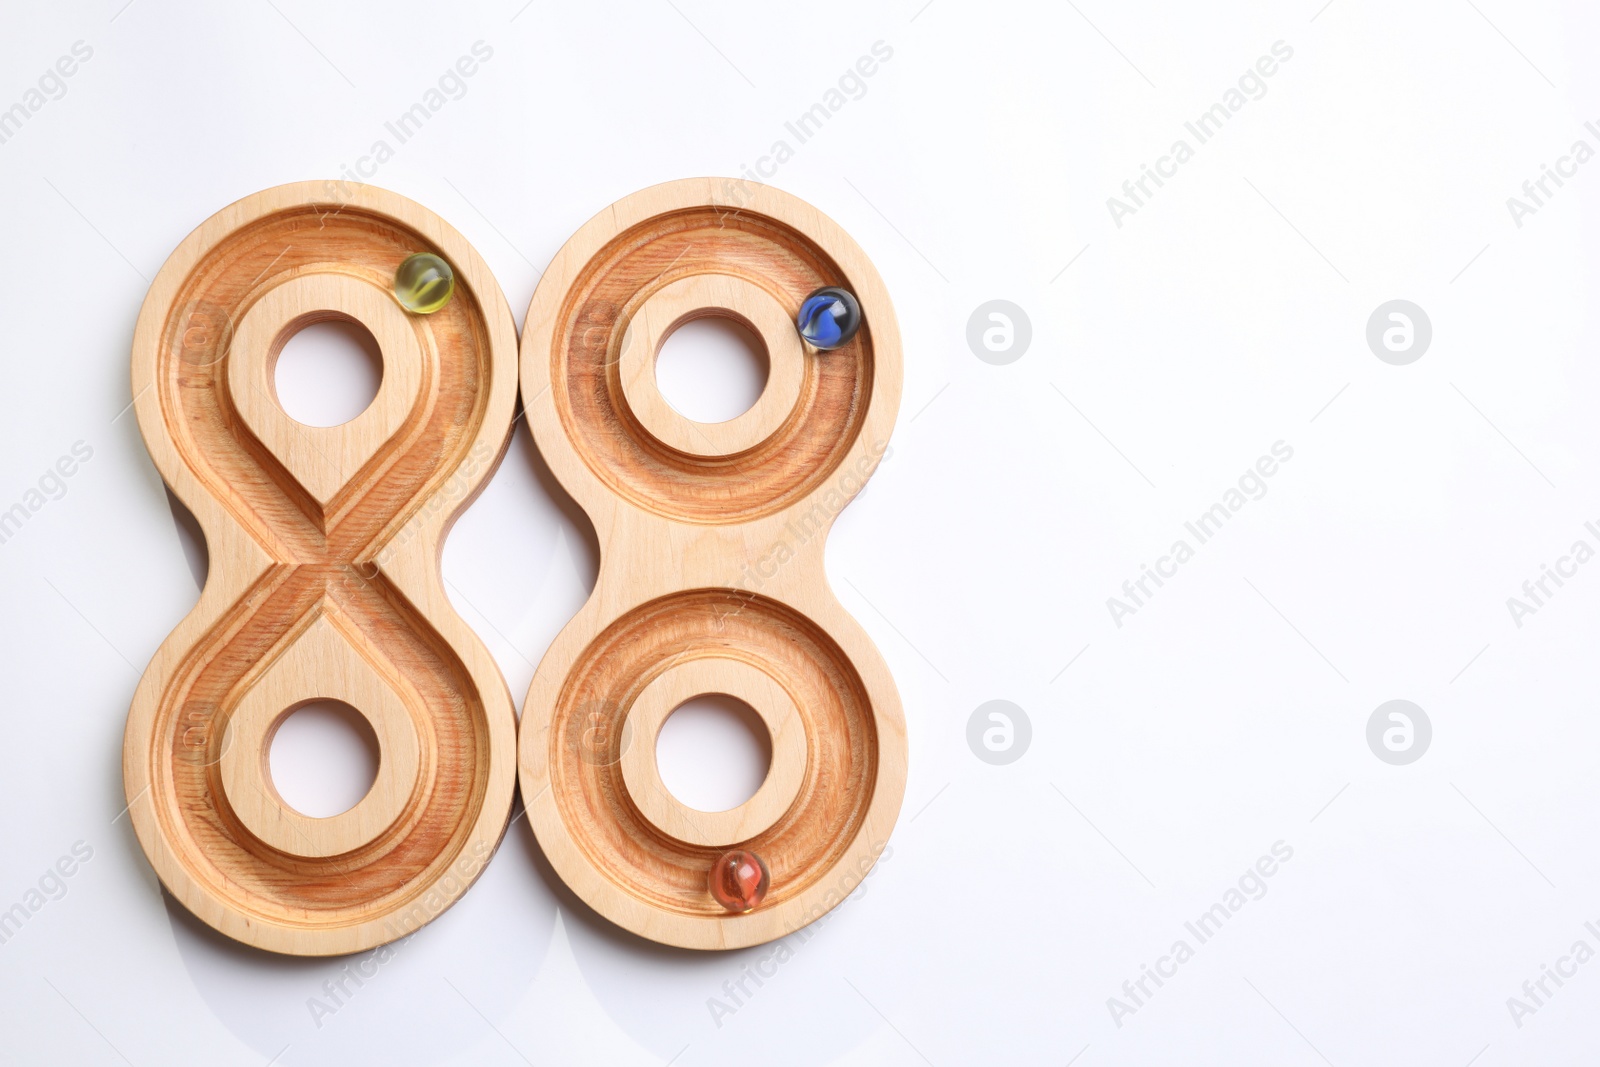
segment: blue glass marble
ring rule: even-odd
[[[810,294],[802,303],[797,318],[797,327],[801,336],[807,343],[820,350],[831,350],[839,348],[850,342],[858,332],[862,322],[862,313],[858,301],[848,290],[836,287],[823,287]]]

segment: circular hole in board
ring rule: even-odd
[[[280,349],[275,368],[275,387],[280,405],[290,417],[307,426],[330,427],[350,422],[366,410],[376,396],[382,379],[382,355],[374,336],[361,324],[347,320],[330,320],[307,325],[288,338]]]
[[[663,397],[681,415],[698,423],[717,423],[729,421],[748,411],[758,400],[767,383],[769,368],[765,345],[747,326],[725,316],[709,315],[683,323],[664,338],[656,359],[656,383]]]
[[[667,790],[680,802],[698,811],[715,812],[730,810],[746,802],[759,790],[770,768],[773,747],[765,723],[747,703],[724,694],[707,694],[685,701],[663,722],[656,744],[657,769]]]
[[[368,794],[376,778],[379,765],[379,747],[376,735],[366,717],[349,704],[335,700],[316,700],[301,706],[284,718],[272,737],[268,762],[272,783],[282,800],[300,814],[313,818],[328,818],[350,810]]]

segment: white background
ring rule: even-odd
[[[194,2],[7,4],[0,33],[0,109],[12,105],[79,39],[94,55],[0,150],[5,317],[0,511],[81,440],[94,455],[0,550],[5,742],[0,748],[0,908],[11,906],[80,840],[94,855],[0,952],[0,1060],[10,1063],[781,1064],[1589,1064],[1600,1028],[1600,962],[1582,967],[1518,1026],[1506,1002],[1600,922],[1598,566],[1584,568],[1518,628],[1505,602],[1600,519],[1600,380],[1592,315],[1600,162],[1584,168],[1518,228],[1505,202],[1600,120],[1599,23],[1579,5],[1478,0],[1174,4],[816,3],[798,6],[647,0],[632,5]],[[738,172],[785,138],[796,153],[771,180],[840,221],[886,277],[905,339],[905,395],[890,457],[830,537],[829,580],[890,661],[910,721],[910,782],[891,852],[869,881],[732,1016],[714,1020],[707,1002],[769,950],[701,955],[658,948],[608,926],[559,885],[520,819],[481,881],[319,1028],[306,1005],[342,963],[275,958],[218,938],[164,896],[121,811],[122,722],[142,666],[195,600],[197,565],[127,410],[129,340],[147,283],[182,236],[227,202],[283,181],[336,176],[480,39],[494,56],[371,180],[421,201],[463,231],[495,270],[519,322],[543,267],[579,224],[614,200],[663,179]],[[519,703],[546,644],[583,601],[596,571],[592,534],[519,431],[503,467],[451,535],[443,561],[453,600],[494,651]],[[1295,451],[1256,499],[1119,628],[1105,604],[1280,439]],[[1280,40],[1294,57],[1134,215],[1115,225],[1105,204]],[[1294,857],[1134,1014],[1115,1020],[1107,1005],[1279,840]],[[1408,367],[1381,363],[1364,340],[1368,315],[1395,297],[1417,302],[1433,321],[1432,347]],[[1031,749],[1006,767],[982,763],[966,744],[967,718],[988,699],[1014,700],[1032,720]],[[1013,301],[1032,319],[1032,346],[1005,367],[979,361],[965,341],[968,315],[991,298]],[[1368,716],[1395,697],[1426,709],[1434,740],[1417,763],[1391,767],[1367,748]],[[894,54],[817,136],[799,147],[784,130],[880,39]]]

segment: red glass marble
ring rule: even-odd
[[[770,885],[770,872],[764,860],[756,853],[746,850],[732,850],[720,857],[711,868],[709,882],[710,894],[727,910],[734,913],[746,913],[761,905]]]

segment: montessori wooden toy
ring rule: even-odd
[[[521,343],[522,390],[530,426],[545,460],[595,524],[602,556],[596,589],[542,659],[529,692],[519,733],[520,780],[531,824],[554,869],[582,899],[618,925],[662,943],[700,949],[744,947],[778,938],[818,918],[854,890],[885,846],[902,801],[906,769],[904,721],[893,679],[870,639],[830,591],[824,571],[823,538],[885,453],[901,390],[901,345],[889,297],[869,259],[841,228],[802,201],[771,188],[703,179],[668,183],[626,197],[590,220],[560,251],[536,288]],[[731,811],[708,813],[689,808],[666,791],[654,762],[658,730],[675,708],[698,694],[730,694],[753,708],[771,734],[772,764],[756,795]],[[682,323],[707,315],[733,318],[762,338],[770,365],[767,385],[752,409],[727,422],[703,425],[676,413],[658,391],[653,365],[663,340]]]
[[[507,688],[487,650],[453,610],[440,583],[439,551],[446,530],[495,467],[508,439],[516,390],[516,333],[504,297],[486,265],[458,232],[420,205],[372,186],[309,182],[267,189],[217,212],[178,246],[153,282],[137,322],[132,359],[133,402],[150,457],[205,532],[211,567],[199,602],[156,652],[136,691],[125,734],[124,773],[128,810],[144,851],[171,893],[205,922],[238,941],[283,953],[325,955],[358,951],[408,934],[449,907],[480,874],[508,824],[515,780],[515,718]],[[290,809],[273,788],[266,757],[274,731],[290,711],[316,699],[345,701],[369,720],[381,750],[376,782],[355,808],[331,818],[310,818]],[[368,410],[344,425],[321,429],[291,420],[276,399],[273,368],[285,340],[306,324],[333,319],[358,322],[374,336],[382,353],[382,383]],[[425,270],[397,277],[397,269],[421,252]]]

